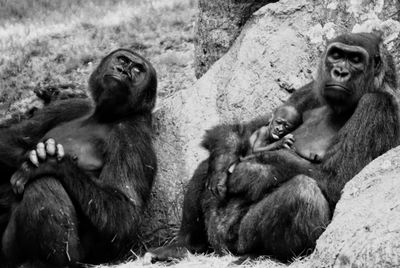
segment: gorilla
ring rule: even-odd
[[[373,159],[399,144],[399,106],[396,72],[392,57],[385,50],[380,37],[371,33],[343,34],[330,41],[321,58],[316,80],[295,91],[285,104],[295,107],[302,115],[303,123],[291,133],[295,138],[292,148],[260,152],[254,159],[238,162],[239,156],[244,156],[249,149],[249,135],[267,123],[268,116],[248,123],[216,126],[205,134],[202,144],[209,152],[209,157],[199,165],[189,183],[184,200],[182,221],[177,242],[172,245],[152,250],[145,255],[153,261],[184,257],[188,251],[195,253],[214,251],[218,253],[229,252],[245,257],[267,255],[282,261],[288,261],[296,256],[309,253],[315,246],[317,239],[328,225],[345,184]],[[229,168],[235,162],[235,168],[230,175]]]
[[[60,101],[44,108],[31,118],[0,129],[0,167],[3,179],[0,194],[0,226],[2,234],[1,253],[1,267],[54,267],[77,266],[82,263],[95,264],[116,261],[126,254],[135,242],[144,207],[149,197],[157,167],[156,158],[152,143],[151,112],[155,105],[157,84],[156,73],[152,65],[141,56],[127,49],[118,49],[105,57],[91,75],[89,81],[89,89],[93,102],[75,99]]]

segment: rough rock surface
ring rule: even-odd
[[[400,177],[400,147],[397,147],[372,162],[345,186],[341,199],[337,205],[332,221],[318,241],[316,249],[307,263],[307,267],[400,267],[400,194]]]
[[[249,120],[258,116],[265,115],[284,101],[293,90],[310,81],[317,66],[319,57],[327,40],[342,32],[380,29],[385,31],[385,39],[390,50],[399,58],[398,43],[399,26],[398,17],[399,3],[393,0],[381,1],[354,0],[342,1],[320,1],[306,0],[290,1],[286,0],[267,5],[257,11],[244,27],[241,34],[228,52],[189,90],[182,91],[161,103],[156,115],[155,127],[156,131],[156,145],[160,167],[150,211],[152,221],[147,221],[151,230],[156,230],[160,233],[154,231],[149,234],[163,236],[171,230],[177,230],[181,211],[182,193],[186,184],[199,162],[207,158],[207,153],[199,145],[205,130],[217,124]],[[361,214],[368,208],[359,206]],[[337,215],[335,219],[343,216]],[[336,257],[332,253],[331,258]]]
[[[196,26],[195,53],[195,73],[197,78],[201,77],[210,67],[213,63],[226,53],[240,32],[245,23],[256,10],[268,3],[275,2],[278,0],[260,0],[256,1],[248,0],[220,0],[216,1],[200,0],[198,2],[199,11]]]

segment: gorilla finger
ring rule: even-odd
[[[18,194],[22,194],[24,190],[24,186],[25,184],[23,179],[21,177],[16,183],[16,193]]]
[[[41,142],[37,144],[36,149],[37,155],[40,160],[45,160],[46,158],[45,144]]]
[[[34,166],[39,167],[39,161],[37,153],[35,150],[32,150],[29,154],[29,159],[33,165],[36,165]]]
[[[225,199],[226,194],[227,190],[226,186],[224,185],[219,185],[217,186],[218,194],[218,198],[221,200]]]
[[[294,142],[290,140],[286,141],[285,140],[285,144],[289,146],[292,146]]]
[[[58,161],[62,160],[65,155],[65,152],[63,146],[61,144],[57,144],[57,159]]]
[[[49,139],[45,142],[46,153],[50,155],[51,156],[53,156],[56,152],[56,144],[54,139],[51,138]]]
[[[210,190],[213,196],[218,197],[217,187],[216,189],[216,187],[211,187],[211,189]]]
[[[286,144],[283,145],[283,147],[287,148],[285,149],[290,149],[290,146]]]
[[[10,183],[13,187],[15,185],[17,180],[18,180],[18,176],[17,173],[15,173],[11,176],[10,181]]]
[[[289,139],[294,139],[294,138],[293,134],[290,133],[284,136]]]

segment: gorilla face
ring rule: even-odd
[[[374,78],[379,61],[379,44],[380,38],[373,35],[368,35],[360,34],[343,35],[336,38],[328,45],[325,53],[321,61],[321,67],[319,73],[319,78],[317,81],[318,89],[323,100],[337,113],[351,113],[355,108],[362,95],[373,90],[374,82]]]
[[[138,54],[126,49],[119,49],[112,52],[102,60],[89,79],[89,88],[96,105],[96,109],[103,114],[107,113],[111,115],[117,115],[119,116],[143,110],[149,111],[153,108],[155,103],[157,82],[156,77],[156,73],[152,65],[148,61]]]
[[[146,78],[149,73],[146,64],[145,60],[138,55],[132,52],[125,50],[118,50],[111,55],[104,63],[105,68],[103,76],[103,83],[106,85],[115,81],[119,86],[117,87],[126,87],[129,89],[141,84]]]

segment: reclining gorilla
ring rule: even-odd
[[[208,131],[202,144],[210,153],[209,158],[200,164],[189,183],[184,201],[182,221],[177,244],[152,250],[147,255],[152,261],[183,257],[188,252],[205,252],[211,249],[219,253],[226,250],[239,255],[268,255],[286,262],[296,255],[309,253],[329,222],[344,185],[373,159],[399,144],[399,115],[396,74],[393,59],[385,53],[380,36],[368,33],[342,35],[330,41],[321,59],[316,80],[293,93],[286,104],[293,106],[302,114],[303,123],[291,133],[295,136],[294,149],[281,149],[259,153],[255,159],[238,162],[238,158],[249,150],[249,137],[254,131],[267,123],[268,118],[260,119],[246,124],[220,125]],[[228,170],[233,163],[238,163],[230,175]]]
[[[56,103],[43,109],[30,119],[8,127],[0,129],[0,168],[2,172],[2,182],[0,196],[1,211],[0,226],[2,234],[2,268],[6,265],[13,267],[24,263],[30,267],[57,267],[72,266],[78,263],[92,263],[109,262],[121,257],[127,252],[135,241],[142,212],[151,190],[156,171],[156,160],[151,138],[151,112],[155,104],[157,83],[155,70],[149,62],[139,55],[129,50],[119,49],[106,56],[90,77],[89,88],[95,107],[89,101],[73,99]],[[23,193],[22,198],[12,192]]]

